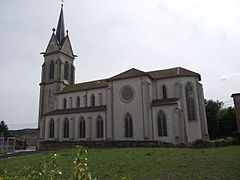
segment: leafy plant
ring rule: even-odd
[[[59,156],[56,154],[54,154],[47,163],[43,164],[44,165],[39,164],[39,169],[35,170],[30,167],[25,167],[21,170],[20,170],[18,174],[14,176],[10,176],[6,170],[2,169],[0,171],[0,180],[52,180],[64,180],[62,171],[59,167],[59,163],[58,162]],[[73,177],[68,179],[79,180],[96,180],[96,178],[93,178],[91,174],[88,170],[87,158],[88,152],[86,148],[82,147],[77,147],[77,151],[75,160],[73,161],[74,165],[73,170]]]

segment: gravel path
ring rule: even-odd
[[[21,151],[19,152],[18,152],[7,154],[0,155],[0,159],[8,158],[11,157],[22,156],[34,154],[39,153],[39,151]]]

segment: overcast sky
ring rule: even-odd
[[[64,7],[65,28],[69,30],[69,34],[74,52],[79,57],[75,59],[76,77],[76,82],[81,82],[110,77],[133,67],[145,71],[156,70],[180,66],[201,74],[205,98],[223,101],[228,105],[232,105],[231,94],[240,91],[240,0],[235,0],[65,0]],[[0,35],[1,39],[0,46],[0,120],[5,120],[10,129],[37,127],[39,95],[39,85],[41,74],[41,66],[44,58],[39,53],[45,51],[52,32],[52,28],[57,26],[61,0],[0,0]]]

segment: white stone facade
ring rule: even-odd
[[[39,125],[40,132],[39,141],[81,141],[114,140],[160,140],[177,144],[190,142],[197,139],[208,138],[207,126],[203,92],[199,74],[180,67],[150,72],[145,72],[135,69],[131,69],[108,79],[82,83],[74,84],[75,75],[74,60],[75,56],[72,50],[68,35],[66,35],[60,44],[57,36],[54,31],[44,55],[44,62],[42,68],[42,80],[40,84]],[[84,125],[80,126],[80,120],[84,120]]]

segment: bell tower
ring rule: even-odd
[[[61,8],[58,22],[57,29],[53,28],[51,37],[49,42],[45,51],[41,53],[44,57],[44,61],[42,65],[42,73],[40,85],[40,89],[39,112],[39,128],[42,120],[43,121],[44,114],[55,109],[59,109],[57,100],[56,93],[62,90],[65,86],[69,85],[74,84],[75,80],[75,73],[74,60],[76,56],[73,52],[68,33],[68,31],[65,32],[64,18],[63,13],[63,5],[61,5]]]

